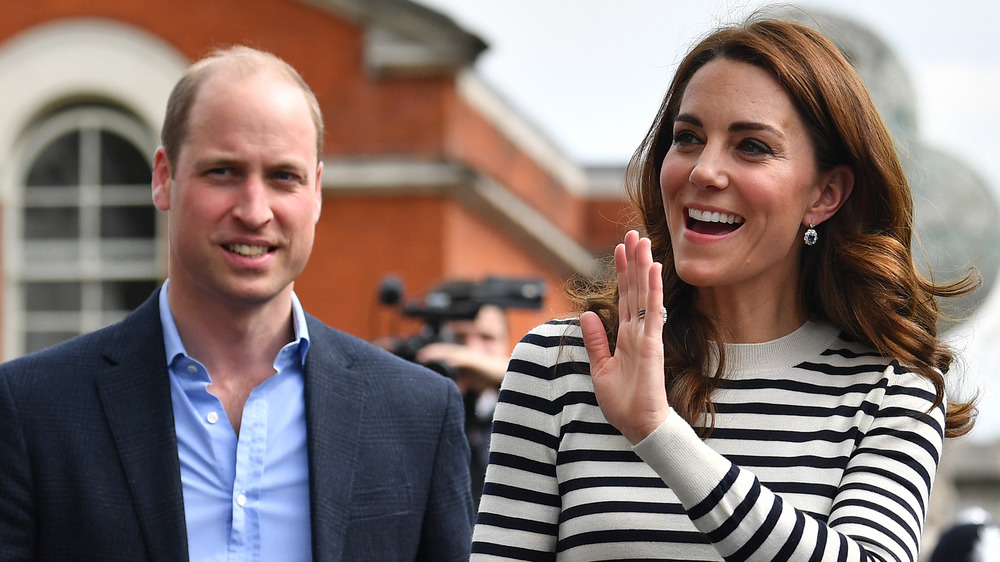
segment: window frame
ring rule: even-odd
[[[130,144],[150,168],[157,142],[152,132],[136,118],[117,108],[101,104],[77,104],[55,112],[39,120],[25,132],[15,185],[6,215],[9,222],[4,243],[7,271],[6,356],[18,356],[28,351],[29,333],[87,333],[123,318],[129,310],[104,310],[104,292],[106,283],[137,281],[159,282],[165,275],[165,220],[162,213],[153,210],[153,237],[102,238],[100,224],[102,209],[112,207],[153,205],[149,185],[119,184],[110,189],[100,183],[101,132],[113,133]],[[75,202],[57,201],[59,193],[29,195],[28,176],[37,159],[52,142],[67,133],[80,133],[80,176],[76,186],[58,189],[65,196],[75,192]],[[27,240],[25,236],[24,222],[26,208],[75,207],[80,215],[77,236],[70,239]],[[81,283],[80,307],[74,311],[27,311],[27,284],[49,282]],[[77,259],[59,258],[74,247],[79,249]],[[30,259],[29,255],[41,253],[54,259]],[[118,247],[122,256],[107,252],[113,245]]]

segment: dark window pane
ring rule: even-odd
[[[54,208],[27,208],[24,212],[24,237],[29,240],[50,239],[70,239],[79,237],[79,209],[75,207],[58,207]]]
[[[29,312],[56,311],[79,311],[82,305],[81,294],[81,286],[79,282],[32,282],[25,284],[25,310]]]
[[[129,142],[116,134],[103,130],[100,134],[101,144],[101,185],[130,184],[141,184],[148,185],[151,180],[151,169],[143,155]]]
[[[158,286],[158,282],[154,281],[109,281],[102,283],[103,304],[102,309],[106,311],[123,310],[130,311],[136,308],[146,300]]]
[[[29,353],[47,348],[79,335],[79,332],[33,332],[29,331],[26,335],[25,342],[26,352]]]
[[[59,137],[46,147],[32,164],[27,179],[27,186],[71,186],[80,184],[79,172],[80,162],[79,144],[80,140],[79,133],[75,131]]]
[[[156,213],[155,208],[151,205],[143,207],[132,206],[114,207],[102,207],[101,212],[101,238],[143,238],[150,239],[155,238],[156,227],[155,229]]]

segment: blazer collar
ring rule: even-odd
[[[307,314],[308,329],[312,341],[304,368],[310,477],[313,554],[316,561],[342,559],[351,494],[351,487],[359,449],[362,413],[365,407],[365,379],[352,365],[354,361],[351,351],[355,345],[347,335],[330,328]]]
[[[188,550],[180,472],[170,390],[156,293],[120,324],[110,329],[111,336],[103,352],[111,366],[95,378],[110,429],[118,450],[151,560],[188,560]]]
[[[111,366],[96,378],[105,413],[125,472],[151,558],[155,560],[188,560],[188,551],[180,473],[169,380],[158,307],[158,292],[151,297],[113,330],[104,352]],[[306,314],[311,343],[304,368],[311,508],[313,554],[316,561],[340,559],[343,551],[351,494],[352,476],[355,470],[360,439],[360,424],[366,396],[364,377],[353,367],[352,339]]]

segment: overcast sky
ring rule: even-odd
[[[582,164],[625,164],[649,126],[680,56],[716,24],[737,21],[754,9],[771,3],[759,1],[707,0],[417,0],[443,13],[490,44],[478,60],[474,71],[571,158]],[[919,134],[924,143],[967,162],[996,193],[1000,193],[1000,4],[993,0],[839,0],[801,2],[800,6],[850,18],[872,30],[892,48],[908,73],[915,90]],[[972,385],[983,389],[980,423],[973,435],[979,439],[1000,439],[1000,320],[1000,295],[992,294],[981,317],[968,325],[975,328],[960,341]]]
[[[442,12],[490,44],[477,63],[475,71],[572,158],[584,164],[624,163],[649,125],[678,60],[685,50],[716,24],[735,21],[768,2],[720,0],[418,0]],[[920,130],[926,143],[966,160],[990,180],[1000,173],[1000,47],[1000,4],[992,0],[838,0],[834,2],[810,1],[800,5],[851,18],[875,31],[896,52],[915,86]]]

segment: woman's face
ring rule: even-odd
[[[662,163],[660,178],[662,195],[677,274],[688,284],[703,288],[712,287],[772,291],[796,291],[804,223],[807,227],[809,213],[823,192],[824,174],[818,173],[814,150],[808,131],[785,90],[767,71],[751,64],[720,58],[703,65],[692,77],[684,93],[673,126],[673,141]]]

